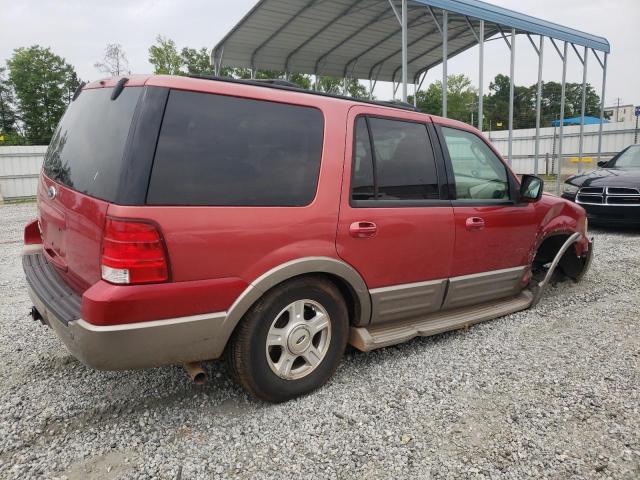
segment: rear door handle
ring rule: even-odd
[[[470,231],[476,231],[484,229],[485,225],[484,219],[483,219],[479,217],[468,217],[465,224],[467,230]]]
[[[349,228],[349,232],[352,237],[357,238],[372,238],[376,236],[377,232],[377,226],[375,223],[366,221],[359,221],[351,224]]]

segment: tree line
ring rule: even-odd
[[[48,144],[56,126],[81,82],[73,66],[47,48],[36,45],[31,47],[15,49],[12,56],[0,70],[0,145],[25,144]],[[182,75],[215,75],[207,49],[186,47],[179,49],[173,40],[159,35],[155,44],[149,48],[148,55],[155,74]],[[219,75],[239,79],[284,79],[304,89],[361,98],[369,98],[368,90],[356,79],[346,79],[328,76],[315,76],[270,70],[251,71],[247,68],[222,67]],[[466,75],[449,75],[448,80],[448,117],[477,126],[478,92]],[[490,84],[488,94],[483,96],[484,108],[483,131],[508,129],[509,77],[499,73]],[[514,87],[514,128],[534,128],[537,85]],[[102,59],[94,64],[97,71],[109,76],[130,75],[131,71],[125,51],[120,44],[108,44]],[[544,82],[542,90],[541,110],[543,126],[549,126],[559,115],[561,85],[556,82]],[[417,92],[415,103],[420,111],[436,115],[442,114],[442,82],[437,81]],[[582,85],[577,83],[567,83],[565,113],[566,118],[580,115],[581,107]],[[600,99],[592,86],[587,84],[586,116],[599,116]],[[413,104],[414,100],[411,95],[408,100]]]
[[[470,79],[464,75],[449,75],[447,81],[447,117],[477,126],[478,104],[479,97],[477,88],[473,87]],[[489,93],[483,96],[483,131],[508,129],[510,76],[498,74],[489,85]],[[514,129],[535,128],[536,118],[537,84],[529,86],[514,86]],[[541,126],[551,126],[553,121],[559,118],[561,99],[561,82],[543,82],[541,96]],[[442,115],[442,81],[436,81],[423,90],[417,91],[416,104],[420,111],[437,115]],[[582,83],[567,83],[565,97],[565,118],[577,117],[581,115]],[[600,98],[591,84],[586,84],[585,116],[600,117]],[[408,100],[413,103],[413,95]]]

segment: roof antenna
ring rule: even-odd
[[[123,90],[125,85],[128,81],[129,79],[126,77],[120,78],[114,87],[110,97],[112,101],[117,99],[120,94]]]

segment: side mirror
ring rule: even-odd
[[[606,167],[606,166],[608,162],[606,161],[598,161],[597,163],[598,167]]]
[[[520,193],[520,200],[524,202],[529,203],[537,202],[541,198],[543,191],[544,183],[542,179],[536,176],[532,175],[523,175],[521,180]]]

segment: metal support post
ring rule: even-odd
[[[601,160],[602,144],[602,134],[603,130],[604,114],[605,96],[606,88],[607,66],[608,54],[604,52],[604,59],[602,65],[603,72],[602,83],[601,100],[600,107],[600,120],[598,138],[598,148],[597,161],[600,162]]]
[[[538,71],[537,97],[536,102],[536,127],[535,146],[534,169],[534,174],[537,175],[539,171],[540,140],[541,116],[542,81],[544,48],[544,36],[541,35],[538,51],[539,60]]]
[[[442,79],[442,116],[446,118],[447,116],[447,106],[448,84],[447,69],[448,47],[448,12],[443,9],[442,16],[442,53],[443,76]]]
[[[402,0],[402,72],[402,101],[407,102],[408,63],[407,61],[408,55],[408,32],[407,21],[408,17],[407,0]]]
[[[483,77],[484,63],[484,38],[485,24],[484,20],[480,20],[479,35],[479,68],[478,99],[478,128],[481,132],[483,129],[483,89],[484,81]]]
[[[578,173],[582,173],[583,144],[584,138],[584,120],[586,105],[586,88],[587,76],[588,54],[588,48],[584,46],[583,67],[582,96],[581,111],[581,120],[580,125],[579,138]]]
[[[512,28],[510,46],[511,50],[510,65],[510,79],[509,102],[509,114],[508,125],[509,129],[508,140],[508,161],[509,165],[513,165],[513,132],[514,124],[513,126],[514,106],[514,83],[515,61],[515,50],[516,32],[515,28]]]
[[[566,87],[567,60],[568,50],[568,42],[565,40],[564,45],[562,58],[563,64],[561,90],[561,98],[558,143],[558,163],[556,183],[556,194],[560,196],[561,175],[562,171],[563,149],[563,132],[565,109]]]

